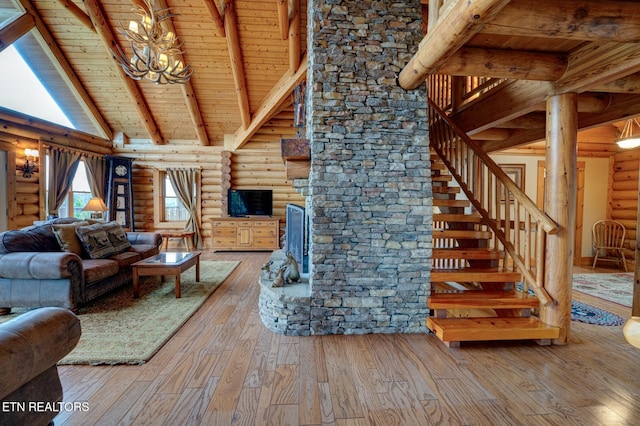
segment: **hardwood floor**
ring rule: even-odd
[[[186,324],[147,364],[139,366],[63,366],[59,368],[67,402],[88,402],[88,411],[63,412],[54,421],[58,425],[357,425],[640,425],[640,351],[627,344],[622,335],[622,327],[605,327],[572,322],[570,345],[542,347],[530,342],[464,343],[460,349],[447,349],[434,335],[388,335],[288,337],[272,333],[262,326],[257,309],[259,292],[256,276],[270,253],[205,253],[203,259],[238,259],[241,265]],[[576,293],[575,298],[626,317],[630,316],[630,308]]]

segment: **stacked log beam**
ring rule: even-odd
[[[626,233],[624,245],[625,256],[629,267],[635,258],[635,251],[637,226],[638,193],[639,187],[638,183],[640,162],[640,150],[623,151],[619,152],[613,156],[611,176],[608,212],[608,218],[621,222],[626,227]]]

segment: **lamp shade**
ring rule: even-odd
[[[100,198],[96,197],[92,198],[91,198],[84,208],[81,210],[84,211],[103,212],[108,210],[108,209],[104,202]]]
[[[640,132],[635,129],[640,129],[640,125],[636,118],[631,118],[626,121],[623,129],[620,136],[616,142],[619,147],[624,149],[628,149],[635,148],[640,146]]]

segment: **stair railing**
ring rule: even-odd
[[[525,291],[530,287],[544,306],[551,304],[552,299],[544,287],[545,253],[546,236],[558,232],[557,226],[480,147],[477,143],[468,137],[433,100],[429,99],[429,123],[430,145],[444,163],[478,213],[482,216],[487,226],[491,228],[497,241],[506,254],[501,264],[505,270],[519,271],[523,275]]]

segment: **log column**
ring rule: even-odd
[[[549,217],[557,223],[559,231],[547,238],[546,263],[544,280],[546,289],[556,304],[540,309],[540,317],[543,322],[560,327],[560,336],[552,343],[560,345],[566,344],[570,335],[572,276],[572,264],[574,245],[577,179],[577,96],[574,92],[549,97],[546,107],[547,114],[546,125],[546,159],[547,169],[546,182],[545,211]]]

